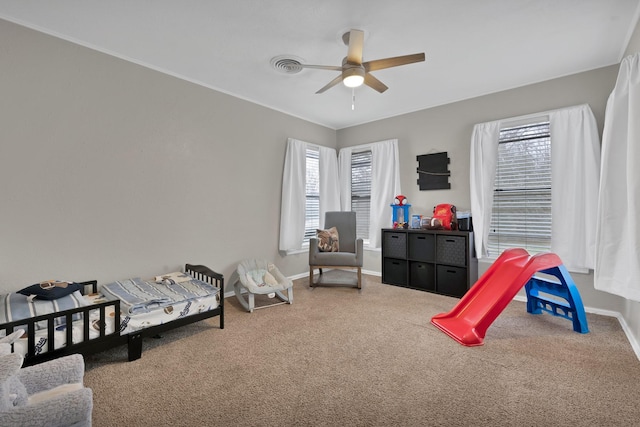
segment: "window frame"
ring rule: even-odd
[[[487,244],[488,258],[496,259],[508,247],[522,247],[532,254],[551,251],[552,203],[551,157],[551,138],[550,121],[548,117],[541,117],[528,123],[506,124],[501,127],[498,142],[498,158],[496,162],[496,175],[494,181],[492,209]],[[517,153],[507,157],[500,151],[513,142],[513,151]],[[504,227],[502,243],[500,237],[501,232],[495,229]],[[512,216],[514,212],[525,217],[519,219]],[[532,156],[537,150],[541,155]],[[495,205],[503,204],[502,209]],[[529,168],[534,163],[536,168]],[[527,176],[522,179],[522,172]],[[532,201],[537,204],[531,206]],[[510,192],[513,196],[509,197]]]
[[[360,150],[352,151],[351,156],[351,180],[350,184],[351,190],[351,210],[356,212],[357,224],[357,238],[362,238],[364,247],[368,247],[369,243],[369,229],[371,209],[371,195],[372,173],[373,153],[370,148],[364,148]],[[368,178],[368,182],[361,181],[357,182],[354,190],[354,171],[358,170],[354,168],[359,168],[364,169],[363,175]],[[358,206],[363,202],[367,204],[365,209],[354,208],[354,200]],[[363,212],[367,215],[366,220],[362,220]]]

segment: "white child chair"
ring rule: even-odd
[[[234,291],[238,300],[247,311],[251,312],[255,309],[269,307],[287,303],[292,305],[293,299],[293,285],[292,281],[284,276],[273,263],[263,260],[249,259],[241,262],[236,269],[237,277],[234,283]],[[272,294],[277,297],[279,301],[275,303],[263,306],[255,307],[255,294],[264,295]],[[247,299],[242,295],[246,293]]]

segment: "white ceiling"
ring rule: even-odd
[[[614,64],[620,61],[638,19],[640,0],[249,0],[93,0],[1,0],[0,18],[20,24],[319,124],[338,129]],[[286,74],[271,67],[271,58],[281,55],[296,56],[308,64],[339,65],[347,51],[339,36],[352,28],[365,30],[364,60],[425,52],[427,61],[371,73],[390,87],[383,95],[365,86],[355,89],[355,111],[352,107],[352,91],[340,84],[320,95],[314,93],[339,74],[334,71],[306,69],[296,74]]]

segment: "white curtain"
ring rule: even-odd
[[[287,144],[284,168],[282,188],[281,213],[279,250],[285,252],[300,249],[303,242],[305,229],[306,179],[306,151],[307,143],[295,139],[289,138]]]
[[[323,230],[324,226],[325,213],[328,211],[340,211],[340,186],[339,182],[337,154],[335,149],[321,146],[319,148],[319,214],[319,228]]]
[[[496,170],[500,124],[499,120],[475,125],[472,134],[470,154],[470,189],[471,211],[473,220],[476,255],[479,259],[487,256],[487,247],[493,201],[494,185]]]
[[[392,209],[390,205],[393,201],[395,196],[401,193],[399,167],[399,156],[397,139],[378,142],[371,145],[372,155],[372,169],[370,211],[369,248],[377,248],[381,247],[381,228],[392,226]]]
[[[594,278],[595,288],[635,301],[640,301],[640,228],[637,223],[640,219],[640,52],[622,59],[616,85],[607,102],[603,135],[601,173],[597,214],[596,241],[596,254]]]
[[[568,269],[593,269],[595,265],[595,232],[596,228],[597,194],[600,166],[600,143],[596,121],[588,104],[550,112],[552,192],[552,226],[551,251],[557,254]]]

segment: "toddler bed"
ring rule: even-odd
[[[81,289],[63,298],[52,301],[34,301],[29,307],[31,317],[20,314],[16,315],[21,309],[15,305],[21,295],[13,294],[0,296],[0,323],[0,336],[8,335],[17,330],[22,329],[27,332],[13,344],[14,351],[25,355],[25,365],[34,364],[72,353],[91,354],[124,344],[128,345],[128,359],[132,361],[141,357],[143,338],[157,335],[168,330],[219,315],[220,329],[224,329],[224,299],[220,294],[224,286],[224,277],[205,266],[186,264],[184,273],[173,273],[148,280],[130,279],[105,285],[98,290],[96,281],[83,282],[79,284]],[[85,296],[80,293],[89,288]]]

